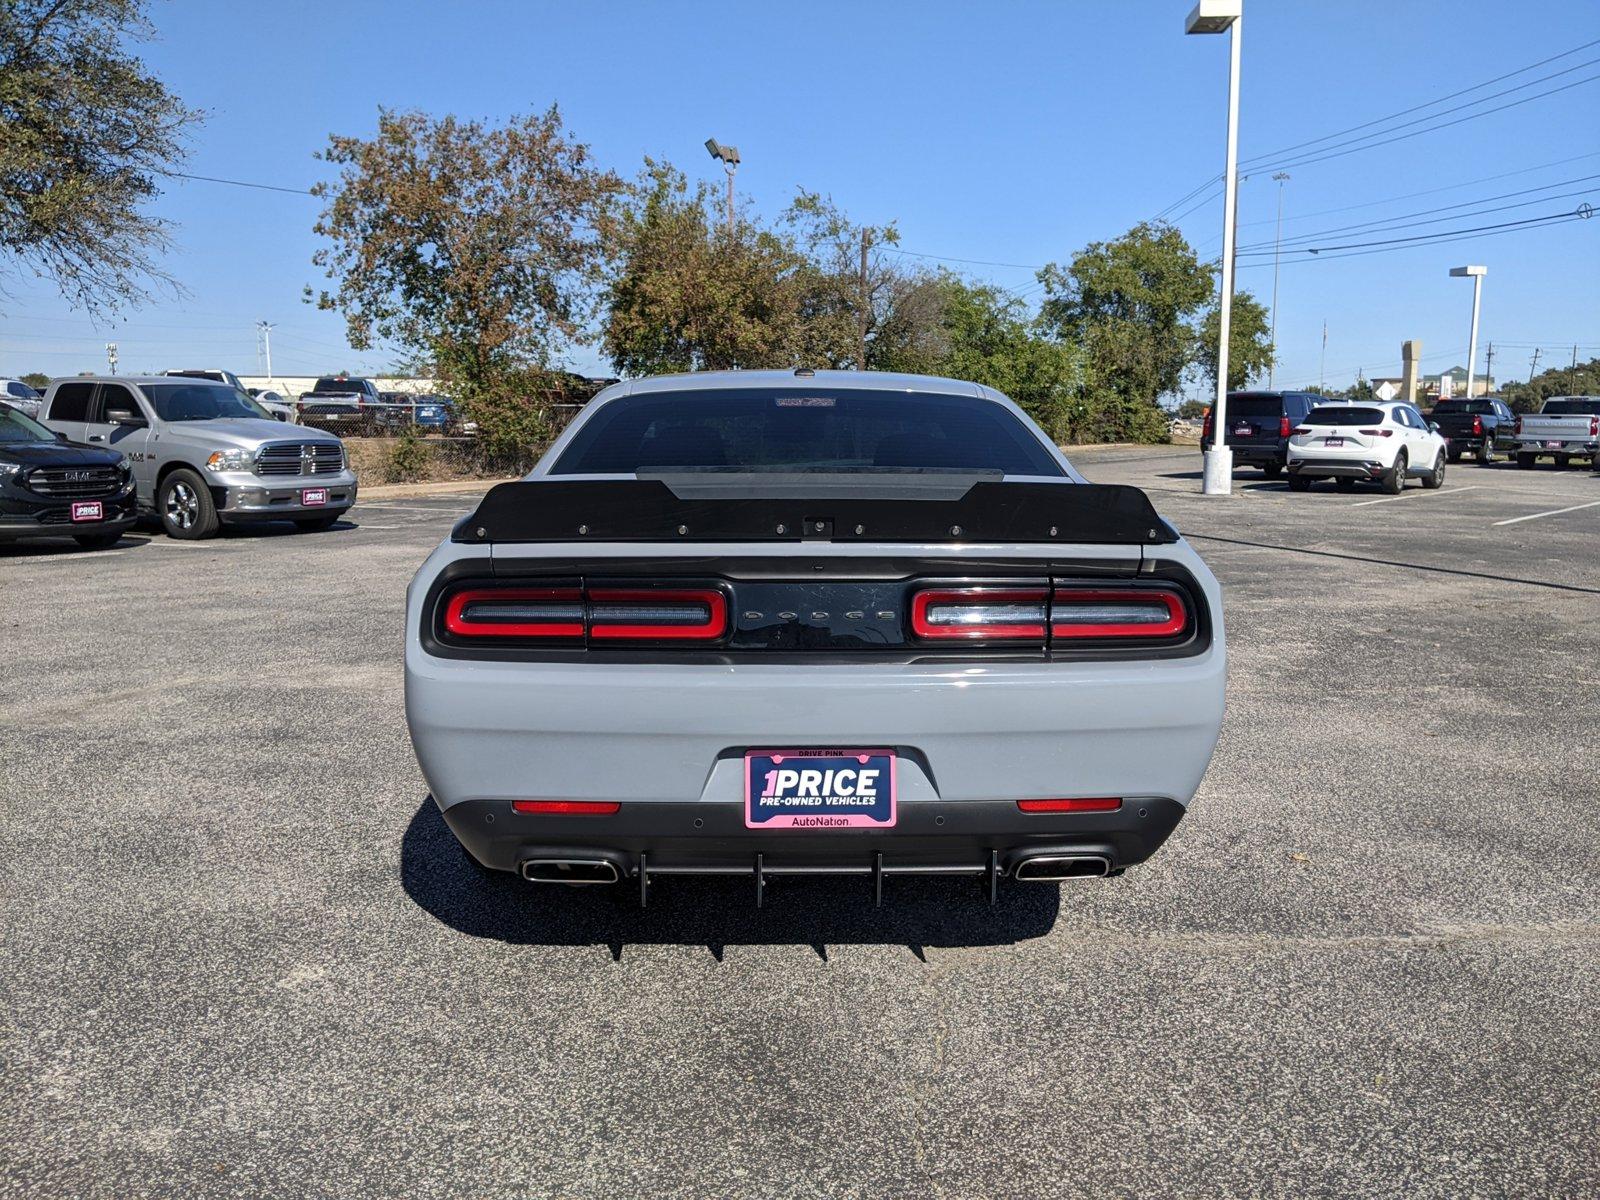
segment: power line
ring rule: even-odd
[[[887,246],[881,248],[888,253],[935,261],[1009,268],[1036,270],[1043,270],[1043,265],[963,258],[922,253]]]
[[[1542,227],[1584,219],[1583,214],[1574,212],[1566,214],[1552,214],[1544,217],[1460,231],[1440,231],[1436,233],[1380,242],[1353,244],[1378,247],[1374,249],[1349,249],[1342,253],[1324,253],[1324,251],[1342,247],[1307,248],[1296,251],[1311,257],[1288,259],[1285,265],[1332,261],[1338,259],[1448,243],[1478,237],[1492,237],[1527,228],[1542,222]],[[1239,269],[1268,267],[1271,262],[1239,263]]]
[[[306,196],[312,195],[309,189],[288,187],[261,183],[164,170],[154,172],[165,177],[196,181],[202,181],[247,188]]]

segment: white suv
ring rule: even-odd
[[[1426,488],[1439,488],[1444,480],[1448,442],[1411,404],[1394,402],[1328,403],[1312,409],[1291,432],[1287,447],[1288,482],[1292,491],[1308,490],[1313,480],[1332,478],[1341,489],[1349,489],[1359,480],[1377,481],[1385,492],[1400,494],[1408,477],[1419,477]]]

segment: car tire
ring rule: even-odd
[[[1451,448],[1448,453],[1448,458],[1451,463],[1458,463],[1461,459],[1463,455],[1463,451],[1459,448]]]
[[[217,532],[220,522],[209,490],[199,475],[185,467],[173,471],[162,480],[158,488],[156,510],[164,531],[170,537],[182,540],[197,540],[211,537]]]
[[[1496,460],[1494,446],[1491,440],[1485,439],[1478,450],[1476,458],[1478,465],[1485,466],[1493,465]]]
[[[1270,479],[1279,477],[1283,470],[1283,464],[1275,463],[1262,464],[1262,469],[1265,476]]]
[[[1335,483],[1339,490],[1344,491],[1353,491],[1356,481],[1353,477],[1345,476],[1339,476],[1335,478]]]
[[[1393,466],[1381,478],[1382,489],[1385,493],[1393,495],[1399,494],[1404,490],[1408,465],[1408,456],[1402,448],[1398,453]]]
[[[1570,461],[1570,457],[1565,455],[1555,455],[1555,465],[1558,470],[1565,470],[1569,467]]]
[[[1445,455],[1441,451],[1436,457],[1433,468],[1423,479],[1423,486],[1428,489],[1435,490],[1442,487],[1445,476]]]
[[[343,513],[333,513],[309,517],[295,518],[294,523],[300,532],[318,532],[330,529],[341,517]]]
[[[86,533],[72,535],[79,546],[87,550],[102,550],[115,546],[123,536],[120,530],[110,532]]]
[[[1312,482],[1309,478],[1296,474],[1290,474],[1287,481],[1290,491],[1304,492],[1309,490]]]
[[[1535,454],[1518,452],[1515,457],[1518,467],[1522,469],[1531,469],[1535,466],[1536,458]]]

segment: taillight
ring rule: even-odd
[[[1202,433],[1202,441],[1209,439],[1213,425],[1213,416],[1211,408],[1207,407],[1204,411]]]
[[[588,614],[590,637],[596,640],[637,639],[705,640],[720,638],[727,630],[727,606],[725,597],[718,589],[603,589],[590,591]]]
[[[1050,619],[1052,639],[1173,639],[1186,632],[1188,625],[1187,609],[1181,596],[1174,592],[1153,589],[1065,588],[1056,590],[1052,602]]]
[[[1517,415],[1515,419],[1514,434],[1521,435],[1523,430],[1523,420],[1521,415]]]
[[[1290,434],[1291,428],[1291,422],[1287,416],[1282,416],[1280,420],[1279,436],[1287,438]]]
[[[1591,437],[1600,436],[1600,416],[1591,416],[1589,431]]]
[[[1291,433],[1294,435],[1304,435],[1312,432],[1312,428],[1307,426],[1297,426],[1292,429]]]
[[[547,588],[491,589],[464,589],[452,595],[446,604],[444,622],[446,630],[454,636],[480,638],[523,638],[546,639],[582,638],[585,629],[582,594],[578,588]]]
[[[1024,639],[1043,642],[1045,636],[1049,593],[1047,588],[1017,588],[974,587],[929,590],[916,593],[911,602],[911,622],[914,633],[921,638],[940,640],[971,640]]]
[[[1473,421],[1473,427],[1472,431],[1474,435],[1481,435],[1483,431],[1482,421],[1480,416],[1474,416]]]
[[[1121,798],[1071,798],[1067,799],[1037,799],[1017,801],[1017,806],[1020,811],[1027,813],[1065,813],[1088,812],[1108,812],[1120,810],[1122,802]]]
[[[616,814],[620,809],[620,802],[610,801],[530,800],[517,800],[512,802],[513,810],[522,814],[591,816]]]
[[[1360,435],[1364,436],[1375,437],[1379,436],[1384,437],[1392,437],[1393,431],[1389,429],[1362,429],[1358,431]]]

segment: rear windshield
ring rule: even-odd
[[[1432,411],[1436,414],[1462,413],[1477,414],[1493,414],[1495,410],[1493,404],[1486,400],[1442,400],[1435,405]]]
[[[1383,410],[1374,408],[1345,406],[1323,406],[1313,409],[1304,419],[1304,423],[1310,425],[1334,426],[1371,425],[1382,424],[1385,415]]]
[[[1545,401],[1541,411],[1542,415],[1600,415],[1600,397],[1569,397]]]
[[[1285,413],[1283,396],[1271,394],[1230,394],[1227,400],[1227,414],[1229,418],[1280,417]]]
[[[362,392],[363,388],[358,383],[347,378],[330,378],[318,378],[312,390],[321,393],[351,393]]]
[[[154,407],[158,418],[165,422],[178,422],[217,419],[270,418],[266,411],[244,393],[220,383],[143,384],[142,389]]]
[[[1065,473],[1047,447],[1007,409],[989,400],[940,394],[817,388],[766,388],[746,390],[721,389],[648,394],[609,401],[581,427],[551,469],[554,474],[623,474],[654,470],[748,472],[838,472],[997,471],[1013,475],[1061,476]]]

